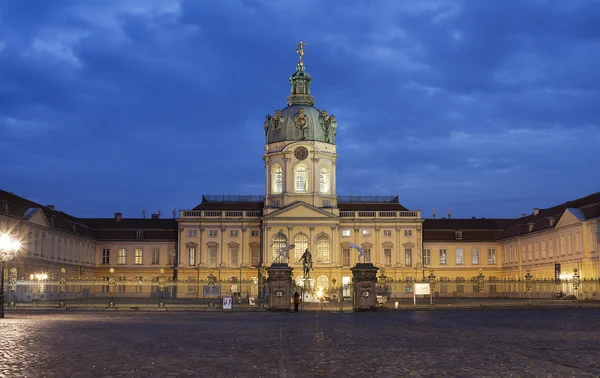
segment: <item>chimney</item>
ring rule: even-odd
[[[152,214],[151,217],[151,219],[159,219],[159,214]]]
[[[533,210],[533,214],[534,216],[539,214],[539,208],[534,208]]]
[[[522,213],[522,218],[526,217],[527,215],[528,214]]]
[[[432,212],[432,217],[435,218],[436,218],[436,209],[433,209]]]
[[[448,219],[451,219],[451,216],[452,214],[450,209],[449,208],[447,213],[448,215]]]
[[[476,217],[474,216],[472,216],[471,219],[476,219]],[[483,219],[483,218],[482,217],[482,219]]]
[[[116,222],[120,222],[122,218],[122,213],[118,212],[120,213],[114,213],[114,218]]]
[[[57,210],[55,209],[55,205],[47,205],[46,207],[52,211],[53,211]]]

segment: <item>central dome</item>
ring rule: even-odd
[[[296,67],[296,71],[290,76],[291,92],[287,99],[288,106],[281,110],[275,110],[274,115],[267,115],[264,124],[267,144],[284,141],[317,141],[326,143],[335,144],[337,123],[334,115],[328,115],[326,110],[321,111],[313,106],[314,99],[310,92],[311,77],[305,70],[304,64],[301,60]]]

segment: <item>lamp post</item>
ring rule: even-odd
[[[0,260],[1,264],[0,269],[0,318],[4,318],[4,273],[6,262],[14,258],[17,252],[21,248],[20,242],[14,239],[7,234],[0,234]]]

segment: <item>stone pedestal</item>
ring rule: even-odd
[[[273,264],[266,269],[268,273],[269,297],[269,311],[290,311],[292,292],[292,278],[291,276],[293,269],[289,267],[287,263],[280,264]]]
[[[359,263],[349,270],[351,270],[353,274],[354,296],[353,294],[354,306],[354,312],[363,311],[377,311],[377,271],[380,270],[371,263]]]

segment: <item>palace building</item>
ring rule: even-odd
[[[470,279],[482,272],[489,278],[522,278],[529,270],[534,277],[554,279],[557,273],[567,273],[577,269],[581,277],[600,278],[599,238],[600,228],[600,192],[547,209],[538,209],[515,219],[455,218],[423,218],[421,211],[407,208],[400,203],[398,196],[350,196],[337,194],[337,151],[336,147],[337,121],[334,115],[316,107],[311,90],[311,77],[306,70],[301,53],[299,62],[290,78],[290,93],[284,106],[264,120],[265,148],[263,158],[265,170],[265,193],[257,196],[229,195],[204,195],[197,206],[180,212],[170,220],[155,214],[148,219],[124,218],[117,212],[114,217],[98,219],[79,218],[30,201],[8,192],[0,191],[0,230],[17,232],[23,241],[22,253],[7,268],[17,267],[19,279],[26,279],[41,271],[57,278],[62,268],[71,279],[98,279],[109,276],[112,267],[118,280],[156,280],[162,268],[173,281],[194,282],[213,276],[218,280],[238,279],[242,281],[256,279],[262,269],[271,265],[282,247],[293,244],[294,248],[289,251],[289,263],[297,280],[302,273],[300,257],[307,248],[313,255],[314,271],[310,273],[317,286],[326,290],[332,286],[351,283],[351,269],[357,262],[358,252],[350,247],[351,243],[360,246],[389,281],[422,280],[432,268],[440,279]]]

